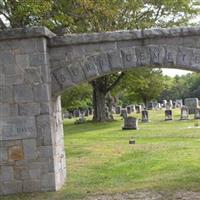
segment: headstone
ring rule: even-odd
[[[115,107],[112,106],[111,110],[111,114],[116,114],[116,112]]]
[[[171,102],[167,102],[165,106],[166,110],[171,110],[172,108],[172,106]]]
[[[184,101],[185,106],[187,106],[189,110],[189,114],[194,114],[195,113],[195,109],[198,108],[199,104],[199,102],[198,98],[186,98]]]
[[[131,106],[127,106],[126,109],[127,109],[127,113],[130,114],[131,114]]]
[[[87,118],[89,115],[89,109],[85,109],[85,113],[84,113]]]
[[[69,118],[69,112],[67,111],[66,110],[63,114],[63,118]]]
[[[93,115],[93,108],[91,107],[87,108],[89,109],[89,115]]]
[[[74,113],[74,117],[80,117],[81,113],[80,114],[80,110],[74,110],[73,115]]]
[[[134,112],[135,112],[135,105],[131,105],[131,111]]]
[[[124,119],[128,117],[127,111],[126,108],[122,108],[121,111],[121,115]]]
[[[174,101],[170,100],[168,102],[171,107],[173,107],[173,102]]]
[[[141,105],[136,105],[135,109],[136,107],[136,113],[141,113],[142,108]]]
[[[157,103],[155,107],[156,110],[160,110],[162,108],[160,103]]]
[[[177,108],[182,108],[183,104],[183,100],[181,99],[176,99],[175,102]]]
[[[73,123],[76,124],[82,124],[86,122],[86,119],[85,119],[83,114],[81,114],[79,119],[78,119]]]
[[[168,100],[163,100],[162,103],[163,107],[166,107],[167,101]]]
[[[166,121],[171,120],[172,120],[172,110],[165,110],[165,119]]]
[[[133,117],[126,117],[128,118],[124,118],[124,127],[121,129],[126,130],[137,130],[138,128],[138,119]]]
[[[174,100],[173,105],[173,107],[171,108],[175,109],[176,107],[176,102]]]
[[[70,112],[69,111],[69,115],[68,119],[71,119],[73,116],[74,115]]]
[[[149,120],[148,115],[148,111],[147,110],[143,110],[142,113],[142,122],[148,122]]]
[[[194,119],[200,119],[200,108],[196,108],[195,111]]]
[[[189,116],[189,110],[186,106],[182,106],[181,111],[181,118],[179,119],[184,120],[188,120]]]
[[[150,110],[154,109],[153,108],[153,103],[151,102],[150,101],[147,105],[147,109]]]
[[[115,110],[116,114],[121,114],[121,106],[117,106]]]

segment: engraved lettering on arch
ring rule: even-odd
[[[134,47],[130,47],[128,48],[124,48],[119,51],[121,51],[122,59],[124,67],[132,67],[136,66],[136,59],[137,61]]]
[[[88,72],[92,71],[96,69],[95,64],[87,61],[86,63],[85,61],[85,68]]]
[[[174,63],[174,61],[173,56],[171,52],[167,52],[166,54],[166,58],[169,63]]]
[[[179,51],[177,57],[177,65],[182,66],[190,67],[191,65],[191,63],[193,52],[191,48],[179,47]]]
[[[102,71],[102,72],[106,72],[110,71],[110,70],[107,54],[105,53],[100,53],[102,54],[94,55],[92,58],[93,60],[98,69]]]
[[[95,63],[93,59],[93,56],[89,56],[91,57],[86,57],[82,64],[82,67],[86,77],[89,78],[95,77],[99,74],[98,69],[98,68]]]
[[[71,76],[72,80],[74,83],[78,83],[84,81],[86,78],[83,71],[81,66],[81,62],[79,61],[77,61],[73,63],[68,66],[68,70]]]
[[[149,65],[150,63],[150,57],[149,48],[147,47],[136,47],[137,64],[138,66]]]
[[[165,46],[165,60],[164,64],[167,65],[176,65],[176,60],[178,49],[177,47]]]
[[[66,76],[65,78],[64,74],[59,74],[59,81],[62,83],[66,81]]]
[[[193,60],[194,63],[199,64],[200,64],[200,51],[194,51]]]
[[[164,58],[165,54],[164,48],[160,46],[149,46],[150,56],[151,60],[151,64],[162,65],[163,63]]]
[[[200,50],[198,49],[194,49],[193,52],[193,56],[191,62],[191,67],[200,69]]]
[[[200,55],[196,55],[195,58],[195,63],[200,64]]]
[[[123,68],[122,63],[122,59],[120,51],[116,50],[111,51],[107,52],[108,61],[109,63],[109,65],[113,70],[117,69],[115,70],[121,69]]]
[[[150,52],[151,62],[153,64],[159,64],[160,49],[157,47],[149,47]]]
[[[75,67],[71,67],[70,70],[70,74],[71,72],[72,76],[78,76],[79,72],[79,70]]]

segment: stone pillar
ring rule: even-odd
[[[45,28],[33,28],[31,29],[18,29],[7,32],[1,32],[0,37],[0,195],[11,194],[21,192],[48,191],[54,191],[60,188],[64,182],[65,176],[65,160],[63,140],[62,118],[61,115],[60,98],[51,99],[51,81],[47,43],[48,38],[54,35]]]

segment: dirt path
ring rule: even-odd
[[[136,191],[138,192],[128,193],[119,193],[110,195],[104,194],[103,194],[99,196],[92,196],[87,198],[86,200],[200,200],[200,192],[173,192],[175,193],[169,192],[163,192],[145,191]]]

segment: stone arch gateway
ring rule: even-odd
[[[200,71],[200,27],[187,28],[157,29],[125,31],[57,36],[44,27],[32,27],[34,28],[16,29],[0,32],[0,195],[22,192],[47,191],[54,191],[59,189],[64,183],[66,175],[65,157],[63,139],[63,133],[61,109],[59,96],[65,90],[77,84],[94,79],[103,75],[126,70],[131,68],[143,66],[152,67],[161,67],[185,69],[198,72]]]

